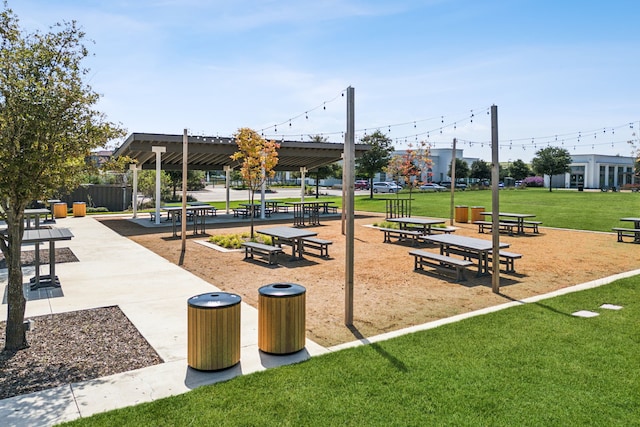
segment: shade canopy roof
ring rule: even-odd
[[[166,152],[161,155],[161,169],[166,170],[178,170],[182,169],[183,147],[183,135],[132,133],[114,153],[113,157],[128,156],[136,161],[144,169],[156,169],[156,156],[151,147],[158,146],[166,147]],[[278,156],[279,160],[275,170],[282,171],[296,171],[303,167],[312,172],[319,167],[333,163],[342,159],[344,143],[285,141],[279,141]],[[224,166],[238,167],[240,162],[233,160],[229,157],[239,149],[232,137],[216,137],[188,136],[188,170],[223,170]],[[356,158],[370,148],[367,144],[355,144]]]

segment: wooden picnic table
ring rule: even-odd
[[[201,234],[205,234],[206,230],[206,217],[209,212],[215,208],[209,205],[199,205],[197,206],[187,206],[186,209],[187,214],[193,214],[193,235]],[[163,210],[171,217],[173,237],[178,237],[177,224],[181,219],[182,206],[172,206],[163,208]]]
[[[504,212],[499,212],[498,214],[499,218],[504,218],[506,222],[510,220],[516,222],[517,226],[517,234],[525,234],[524,228],[525,218],[532,218],[536,216],[533,214],[510,213]],[[491,217],[494,214],[491,212],[481,212],[478,214]]]
[[[280,243],[277,241],[283,241],[292,246],[292,261],[304,259],[303,256],[303,251],[302,238],[317,236],[317,232],[293,227],[281,226],[277,226],[258,230],[256,230],[257,233],[266,235],[271,237],[275,240],[273,245]]]
[[[422,228],[423,234],[428,235],[432,234],[431,229],[433,225],[444,224],[446,220],[415,217],[398,217],[394,218],[387,218],[386,221],[399,223],[400,229],[405,230],[412,228]]]
[[[27,229],[31,229],[32,218],[33,218],[34,228],[40,228],[40,217],[43,216],[46,218],[52,212],[48,209],[44,208],[36,208],[32,209],[24,209],[25,227]]]
[[[640,229],[640,218],[634,217],[626,217],[624,218],[620,218],[620,221],[627,222],[633,222],[634,224],[634,228],[636,229]]]
[[[449,256],[453,253],[460,255],[468,254],[478,259],[478,276],[488,274],[489,270],[488,262],[489,254],[493,248],[493,244],[491,240],[480,239],[476,238],[450,234],[442,234],[440,235],[434,235],[423,237],[423,240],[431,242],[440,245],[440,254]],[[508,243],[499,242],[499,248],[501,249],[510,247]]]
[[[30,281],[31,290],[38,289],[44,287],[60,287],[60,283],[55,273],[55,241],[68,240],[74,237],[70,230],[66,228],[39,228],[37,229],[29,229],[24,231],[22,242],[24,244],[35,244],[35,275]],[[40,243],[49,242],[49,275],[40,275],[40,254],[39,249]]]
[[[294,209],[294,226],[319,225],[320,223],[320,219],[319,215],[321,206],[323,209],[323,213],[328,213],[329,204],[334,203],[329,201],[302,201],[300,202],[287,202],[287,204],[292,205]]]

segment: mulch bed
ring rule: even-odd
[[[56,264],[70,262],[78,262],[77,258],[70,248],[55,248],[55,256]],[[21,251],[21,264],[23,267],[28,266],[35,266],[35,250]],[[41,265],[49,263],[49,249],[40,249],[40,263]],[[3,269],[7,268],[6,261],[3,254],[0,252],[0,269]]]
[[[163,361],[118,307],[113,306],[102,308],[34,317],[35,329],[26,333],[30,347],[15,353],[4,351],[0,353],[0,399],[38,391],[76,382],[83,381],[163,363]],[[0,322],[0,348],[4,348],[6,322]]]

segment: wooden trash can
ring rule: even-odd
[[[477,221],[481,221],[485,218],[480,213],[484,212],[485,208],[482,206],[473,206],[470,208],[471,214],[471,218],[470,223],[474,223]]]
[[[53,206],[53,214],[54,218],[66,218],[67,216],[67,205],[64,201],[59,203],[55,203]]]
[[[273,354],[287,354],[299,351],[305,347],[306,331],[305,319],[306,299],[306,289],[302,286],[290,283],[276,283],[261,287],[259,291],[258,312],[258,346],[261,351]]]
[[[84,217],[86,214],[86,202],[74,202],[73,205],[73,216],[76,217]]]
[[[460,205],[461,206],[455,206],[455,221],[459,223],[467,223],[468,221],[468,206],[464,206]]]
[[[241,299],[239,295],[223,292],[200,294],[188,299],[188,365],[194,369],[206,371],[220,370],[236,365],[240,360],[240,327]]]

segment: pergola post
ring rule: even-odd
[[[137,218],[138,198],[138,178],[137,173],[142,168],[135,164],[130,164],[129,166],[131,171],[133,175],[133,184],[132,201],[133,219]]]
[[[162,146],[152,146],[152,152],[154,152],[156,156],[156,165],[155,200],[155,224],[160,225],[160,218],[161,178],[161,154],[166,152],[166,147]]]
[[[230,214],[230,175],[232,170],[232,166],[224,165],[223,169],[225,173],[225,177],[226,197],[226,214]]]
[[[306,175],[305,175],[307,171],[306,167],[302,167],[300,168],[301,178],[301,201],[304,202],[305,193],[306,189],[306,185],[305,181],[306,179]]]

